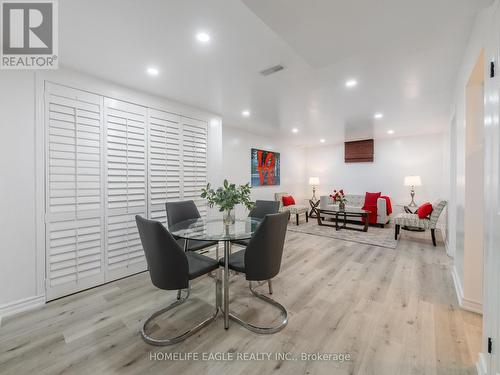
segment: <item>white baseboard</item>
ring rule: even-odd
[[[452,276],[457,297],[458,302],[461,308],[465,310],[480,314],[483,314],[482,304],[476,301],[471,300],[464,297],[463,288],[455,266],[453,266],[452,271]]]
[[[476,301],[469,300],[464,297],[460,306],[464,309],[472,312],[477,313],[482,315],[483,313],[483,311],[482,304]]]
[[[458,302],[461,305],[463,298],[463,290],[461,282],[456,269],[455,265],[453,265],[452,270],[452,276],[456,293]]]
[[[446,229],[446,225],[443,223],[439,223],[436,225],[436,229],[438,229],[440,231],[442,239],[445,244],[447,243]]]
[[[443,235],[443,237],[445,248],[446,253],[449,257],[454,258],[455,254],[455,249],[451,247],[449,240],[451,240],[445,235]],[[445,231],[446,230],[442,229],[441,233],[445,233]]]
[[[8,303],[0,306],[0,319],[4,317],[25,311],[39,306],[45,304],[45,296],[44,295],[40,296],[35,296],[27,298],[21,300]]]
[[[487,370],[486,361],[484,353],[479,353],[479,358],[477,363],[476,364],[477,375],[487,375]]]

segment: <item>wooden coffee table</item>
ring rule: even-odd
[[[350,207],[346,207],[343,211],[338,208],[324,209],[315,208],[316,214],[317,215],[318,225],[334,227],[337,231],[341,229],[355,230],[360,231],[367,232],[369,224],[368,216],[371,212],[363,209]],[[346,225],[349,218],[361,218],[360,225],[363,225],[363,228],[358,228]],[[335,220],[335,224],[329,224],[325,222],[322,218],[322,214],[332,215]]]

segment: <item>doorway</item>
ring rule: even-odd
[[[467,84],[465,94],[466,111],[465,116],[465,187],[464,214],[464,246],[463,275],[464,303],[473,310],[482,311],[483,291],[483,264],[484,204],[484,85],[484,66],[485,60],[484,51],[481,51]]]

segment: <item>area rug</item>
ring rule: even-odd
[[[343,229],[336,231],[334,227],[323,226],[319,226],[316,220],[310,220],[309,223],[301,223],[298,227],[293,221],[288,226],[289,231],[333,238],[341,240],[382,247],[386,248],[395,249],[397,245],[397,241],[394,238],[394,229],[389,227],[383,228],[371,226],[368,228],[368,232],[365,232]],[[355,224],[347,224],[353,226],[358,226]],[[359,228],[363,228],[360,225]]]

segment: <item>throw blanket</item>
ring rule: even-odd
[[[393,210],[392,209],[392,205],[390,197],[386,196],[382,196],[380,197],[386,200],[387,215],[388,215],[392,214]]]
[[[368,216],[368,220],[370,224],[376,224],[377,222],[378,208],[376,205],[371,205],[367,206],[365,202],[365,204],[362,208],[370,211],[370,213]],[[380,198],[385,199],[386,203],[386,205],[387,215],[393,214],[392,213],[392,204],[389,196],[380,196]],[[363,221],[364,223],[364,218]]]

